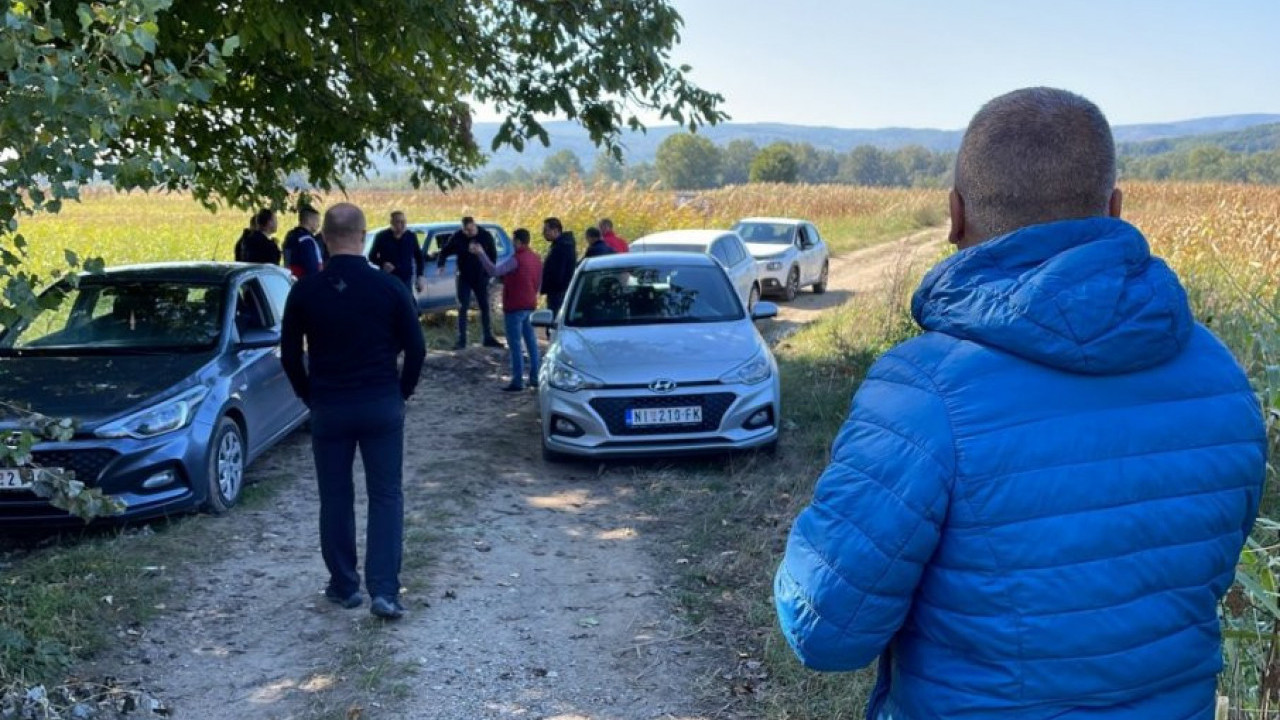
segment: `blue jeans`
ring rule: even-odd
[[[358,446],[364,466],[368,506],[365,570],[367,590],[371,596],[399,597],[403,538],[403,497],[402,488],[404,401],[394,394],[356,403],[314,404],[311,410],[312,445],[321,504],[319,524],[322,555],[330,574],[329,589],[343,598],[360,590],[360,578],[357,570],[356,527],[354,505],[353,461]]]
[[[493,339],[491,320],[491,307],[488,294],[489,286],[488,278],[477,280],[468,280],[459,275],[456,280],[456,291],[459,304],[458,327],[458,344],[466,344],[467,340],[468,311],[470,307],[472,295],[475,296],[479,310],[484,340]]]
[[[512,375],[511,384],[520,386],[523,376],[523,361],[521,344],[523,340],[524,350],[529,354],[529,386],[536,386],[539,369],[539,351],[535,332],[531,322],[532,310],[503,312],[507,342],[511,357]]]

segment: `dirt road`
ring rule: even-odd
[[[265,506],[202,521],[222,524],[225,539],[218,562],[174,569],[184,589],[153,624],[122,634],[121,645],[85,672],[141,682],[180,718],[357,718],[623,720],[722,718],[714,697],[724,650],[707,646],[671,598],[670,569],[659,565],[653,545],[664,540],[634,500],[624,472],[598,474],[592,465],[546,465],[540,457],[534,396],[500,393],[505,352],[476,348],[429,355],[419,393],[408,406],[405,479],[407,531],[404,577],[409,616],[394,624],[373,620],[365,607],[348,612],[326,602],[320,595],[326,576],[316,545],[316,512],[308,435],[299,432],[255,465],[249,474],[281,485]],[[827,294],[806,293],[782,310],[775,331],[783,335],[852,295],[873,288],[904,252],[926,252],[939,241],[933,231],[833,260]]]

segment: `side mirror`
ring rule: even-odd
[[[758,301],[755,305],[752,311],[752,320],[757,320],[768,319],[776,317],[779,311],[778,307],[775,303],[766,301]]]
[[[536,310],[531,316],[530,319],[531,324],[535,327],[550,328],[555,326],[555,314],[549,309]]]
[[[252,349],[271,348],[279,345],[281,341],[281,335],[279,331],[270,329],[255,328],[241,332],[240,340],[237,346],[240,349]]]

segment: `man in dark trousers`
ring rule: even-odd
[[[282,249],[284,264],[297,279],[318,273],[323,265],[324,254],[321,249],[319,240],[315,236],[320,226],[320,213],[313,208],[305,206],[299,210],[298,219],[300,224],[286,234]]]
[[[413,299],[404,283],[371,267],[362,254],[366,220],[357,206],[343,202],[326,211],[323,232],[332,257],[320,273],[300,279],[289,293],[283,318],[281,359],[295,392],[310,408],[312,444],[320,497],[320,535],[322,554],[330,575],[325,598],[348,609],[362,603],[356,551],[353,475],[354,451],[360,449],[369,501],[365,569],[365,581],[374,615],[394,620],[405,613],[398,599],[403,537],[402,465],[405,402],[414,392],[423,366],[425,345]],[[403,368],[397,373],[397,356],[404,354]]]
[[[512,370],[512,380],[503,390],[509,392],[524,390],[523,360],[521,347],[522,341],[529,356],[528,387],[536,387],[539,368],[539,350],[531,316],[537,305],[538,291],[542,270],[542,259],[529,247],[531,236],[526,228],[517,228],[513,235],[516,245],[514,254],[495,267],[480,244],[472,243],[470,251],[490,275],[503,278],[503,310]]]
[[[603,255],[614,254],[616,251],[604,239],[600,230],[593,227],[588,229],[584,232],[588,246],[583,256],[589,258]]]
[[[483,344],[487,347],[502,347],[501,343],[492,335],[491,318],[491,306],[488,293],[489,275],[477,257],[470,252],[469,248],[472,243],[478,243],[491,263],[496,262],[497,255],[495,241],[490,233],[476,224],[474,218],[468,216],[461,219],[461,230],[452,234],[437,256],[437,272],[443,275],[447,258],[451,256],[457,256],[456,291],[459,304],[458,324],[458,336],[455,349],[464,349],[467,345],[467,318],[473,294],[479,309],[483,335]]]
[[[557,314],[563,304],[568,287],[576,266],[577,258],[576,242],[572,232],[564,232],[562,222],[557,217],[549,217],[544,220],[542,231],[544,239],[551,243],[551,247],[544,261],[541,292],[547,299],[547,307]]]
[[[379,232],[375,237],[369,259],[375,266],[396,277],[411,291],[423,292],[425,288],[424,272],[425,268],[425,257],[415,233],[407,229],[407,221],[404,212],[396,210],[390,214],[390,227]]]
[[[275,240],[271,236],[277,230],[277,221],[274,211],[267,209],[261,209],[254,218],[254,229],[239,240],[235,248],[235,260],[239,262],[258,263],[279,265],[281,261],[281,251]]]

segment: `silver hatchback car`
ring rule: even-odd
[[[544,457],[553,462],[571,456],[598,458],[623,458],[777,447],[780,413],[780,387],[776,361],[752,320],[776,316],[776,304],[760,302],[749,315],[721,266],[709,256],[688,253],[658,252],[611,255],[586,259],[577,270],[558,318],[545,310],[533,314],[533,325],[555,328],[555,334],[539,375],[539,399]]]

